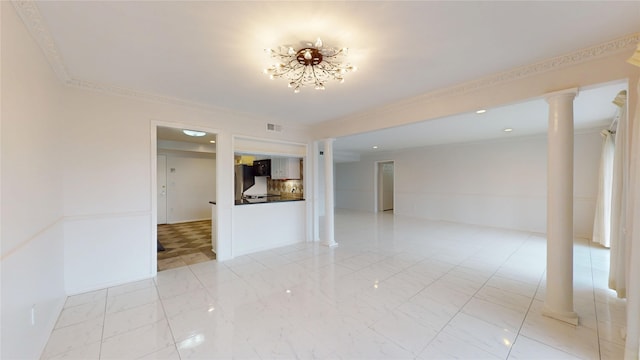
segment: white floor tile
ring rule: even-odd
[[[98,360],[100,355],[101,341],[97,341],[90,344],[69,351],[49,358],[43,357],[42,360]]]
[[[193,291],[187,292],[180,295],[165,299],[162,302],[166,316],[170,318],[181,313],[202,308],[212,308],[214,309],[219,306],[210,293],[205,288],[200,288]]]
[[[106,298],[102,298],[97,300],[96,300],[71,307],[65,307],[61,313],[56,324],[55,328],[59,328],[83,322],[93,318],[103,318],[105,311]]]
[[[113,297],[143,289],[153,288],[155,285],[154,279],[148,279],[118,286],[112,287],[107,290],[107,297]]]
[[[195,275],[203,273],[210,273],[220,271],[218,270],[228,269],[226,265],[221,262],[214,260],[202,262],[188,266]]]
[[[511,360],[518,360],[522,359],[533,360],[547,359],[550,360],[555,359],[578,360],[580,358],[560,350],[544,344],[524,336],[520,335],[516,340],[510,353],[508,359]]]
[[[159,295],[162,299],[166,299],[183,294],[189,292],[203,288],[203,285],[195,275],[187,280],[168,281],[158,282],[157,288]]]
[[[337,357],[348,359],[410,359],[414,358],[413,354],[397,345],[391,341],[369,329],[367,329],[362,332],[346,338],[346,343],[344,342],[337,347],[335,353]]]
[[[624,346],[625,340],[622,336],[622,332],[626,331],[626,327],[622,325],[617,325],[613,323],[605,321],[599,321],[597,327],[598,325],[598,333],[600,340],[604,340],[615,344]]]
[[[207,332],[213,334],[223,330],[226,327],[233,328],[234,324],[230,320],[225,318],[221,312],[216,309],[205,308],[198,309],[184,312],[169,318],[169,322],[174,339],[179,342],[185,340],[198,334]]]
[[[108,297],[107,301],[106,310],[106,314],[122,311],[143,305],[155,302],[159,299],[157,287],[153,286],[154,287],[146,287],[133,291],[120,294],[112,297]]]
[[[159,300],[151,303],[118,312],[107,314],[105,317],[103,334],[103,338],[106,339],[124,333],[126,333],[143,326],[155,323],[165,318],[165,315],[163,307]]]
[[[93,302],[100,300],[105,299],[107,295],[107,289],[103,289],[101,290],[95,291],[68,297],[65,303],[64,307],[66,308],[80,305]]]
[[[413,318],[402,312],[398,311],[393,311],[375,323],[372,327],[374,331],[397,344],[402,348],[410,352],[414,355],[418,355],[429,343],[437,334],[437,331],[422,325],[417,319]]]
[[[506,358],[517,334],[507,329],[496,326],[474,317],[463,313],[459,313],[451,321],[441,332],[461,340],[468,344],[478,348],[497,357]]]
[[[589,359],[598,357],[598,339],[596,330],[580,326],[574,326],[546,317],[542,315],[543,302],[535,300],[527,316],[523,327],[520,333],[529,338],[561,350],[572,354],[575,356]]]
[[[197,278],[200,282],[205,288],[214,288],[219,285],[229,282],[235,281],[239,281],[240,277],[226,267],[225,268],[221,268],[214,271],[203,271],[195,274]]]
[[[103,325],[103,318],[93,318],[81,323],[72,325],[66,327],[55,329],[52,333],[50,337],[43,353],[43,358],[50,358],[74,350],[86,347],[88,345],[101,340]]]
[[[121,334],[104,340],[102,345],[101,354],[101,359],[114,359],[135,358],[142,357],[166,348],[174,343],[167,321],[164,319],[155,323],[138,328],[126,333]]]
[[[517,311],[526,311],[531,306],[532,297],[521,295],[517,293],[486,285],[476,293],[474,297],[480,299],[507,307]]]
[[[533,297],[537,289],[538,284],[533,284],[499,276],[493,276],[487,281],[486,285],[492,287],[501,289],[525,296],[529,298]]]
[[[505,359],[502,357],[496,356],[461,339],[446,333],[440,333],[424,350],[418,357],[418,359],[465,359],[488,360],[492,360]]]
[[[460,310],[460,308],[452,304],[443,304],[420,294],[400,306],[396,309],[415,319],[424,326],[436,331],[440,331]]]
[[[607,341],[600,341],[600,351],[602,360],[616,360],[624,358],[624,346],[619,344],[612,343]]]
[[[43,359],[94,359],[100,358],[191,359],[239,358],[248,359],[416,359],[599,359],[620,359],[624,348],[619,332],[625,325],[625,303],[607,288],[608,251],[584,241],[577,241],[574,262],[577,270],[574,303],[581,320],[580,326],[573,327],[542,316],[541,311],[545,294],[546,240],[541,236],[529,233],[408,218],[394,215],[336,211],[336,238],[341,246],[330,248],[311,243],[301,243],[239,257],[225,262],[211,261],[160,272],[156,278],[69,297],[42,355]]]
[[[462,310],[462,312],[504,329],[507,329],[512,332],[517,333],[522,325],[527,311],[525,310],[517,310],[477,298],[473,298],[466,304]]]
[[[170,346],[144,356],[138,359],[145,360],[180,360],[180,356],[178,351],[175,345],[170,345]]]
[[[416,296],[423,296],[433,300],[443,305],[447,305],[451,304],[459,308],[463,307],[472,297],[473,293],[468,292],[466,293],[459,291],[460,287],[455,284],[451,284],[443,280],[437,280],[422,291]]]

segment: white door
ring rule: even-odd
[[[158,196],[157,201],[157,224],[167,224],[167,185],[166,166],[167,160],[165,155],[157,155],[157,192]]]
[[[377,184],[378,188],[377,190],[378,200],[378,211],[388,211],[393,210],[394,198],[394,162],[380,162],[378,165],[378,180]]]
[[[382,210],[385,211],[393,210],[394,196],[394,166],[393,162],[389,163],[383,164],[383,176],[382,199],[382,204],[383,202]]]

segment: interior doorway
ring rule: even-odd
[[[155,141],[153,145],[153,158],[155,162],[155,171],[152,171],[153,178],[155,220],[153,226],[157,249],[154,267],[158,271],[215,259],[215,239],[217,235],[211,231],[218,228],[211,223],[216,217],[216,207],[211,205],[216,202],[217,163],[216,158],[216,133],[201,129],[187,128],[169,125],[155,124]]]
[[[394,206],[394,161],[384,161],[382,162],[377,162],[376,173],[377,171],[377,212],[393,212]]]

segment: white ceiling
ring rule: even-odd
[[[449,117],[425,121],[419,123],[350,136],[338,138],[334,144],[335,151],[341,151],[343,155],[372,153],[439,144],[469,142],[493,139],[502,139],[546,133],[548,126],[548,104],[541,98],[520,103],[489,109],[484,114],[464,113]],[[609,127],[618,107],[611,103],[619,91],[627,88],[627,83],[612,83],[589,89],[582,89],[574,101],[574,126],[576,130],[598,127]],[[507,128],[511,128],[513,132],[503,132]]]
[[[70,78],[242,112],[269,119],[276,123],[309,125],[346,116],[445,87],[568,53],[640,31],[640,1],[527,1],[513,2],[491,1],[474,2],[442,1],[404,2],[392,1],[360,2],[298,1],[294,2],[250,1],[209,2],[163,1],[41,1],[37,5]],[[350,47],[350,59],[360,70],[347,76],[345,84],[328,84],[325,92],[307,88],[295,95],[284,81],[269,80],[261,71],[271,63],[263,49],[284,44],[296,44],[322,37],[326,45]],[[491,136],[508,122],[513,122],[514,134],[531,131],[529,122],[540,110],[538,100],[492,110],[481,117],[462,115],[418,126],[429,132],[422,137],[427,138],[437,129],[438,138]],[[576,110],[603,115],[611,112],[610,102],[612,87],[599,93],[607,98],[601,106]],[[351,138],[354,143],[367,143],[363,134]],[[398,129],[391,136],[396,137],[408,134]],[[590,97],[585,90],[578,99]],[[383,144],[382,139],[376,139],[375,144]]]
[[[216,135],[211,133],[206,133],[206,135],[198,137],[188,136],[182,131],[183,129],[159,126],[157,129],[157,139],[163,140],[185,142],[201,144],[210,145],[212,141],[216,141]]]

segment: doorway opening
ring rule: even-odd
[[[377,186],[376,193],[377,200],[376,205],[377,212],[393,212],[394,208],[394,161],[382,161],[376,163],[376,182]]]
[[[156,126],[155,154],[156,162],[155,173],[155,222],[154,227],[157,245],[156,270],[160,271],[215,259],[215,236],[212,232],[216,208],[211,204],[216,202],[216,134],[191,128],[199,136],[187,135],[182,127]]]

